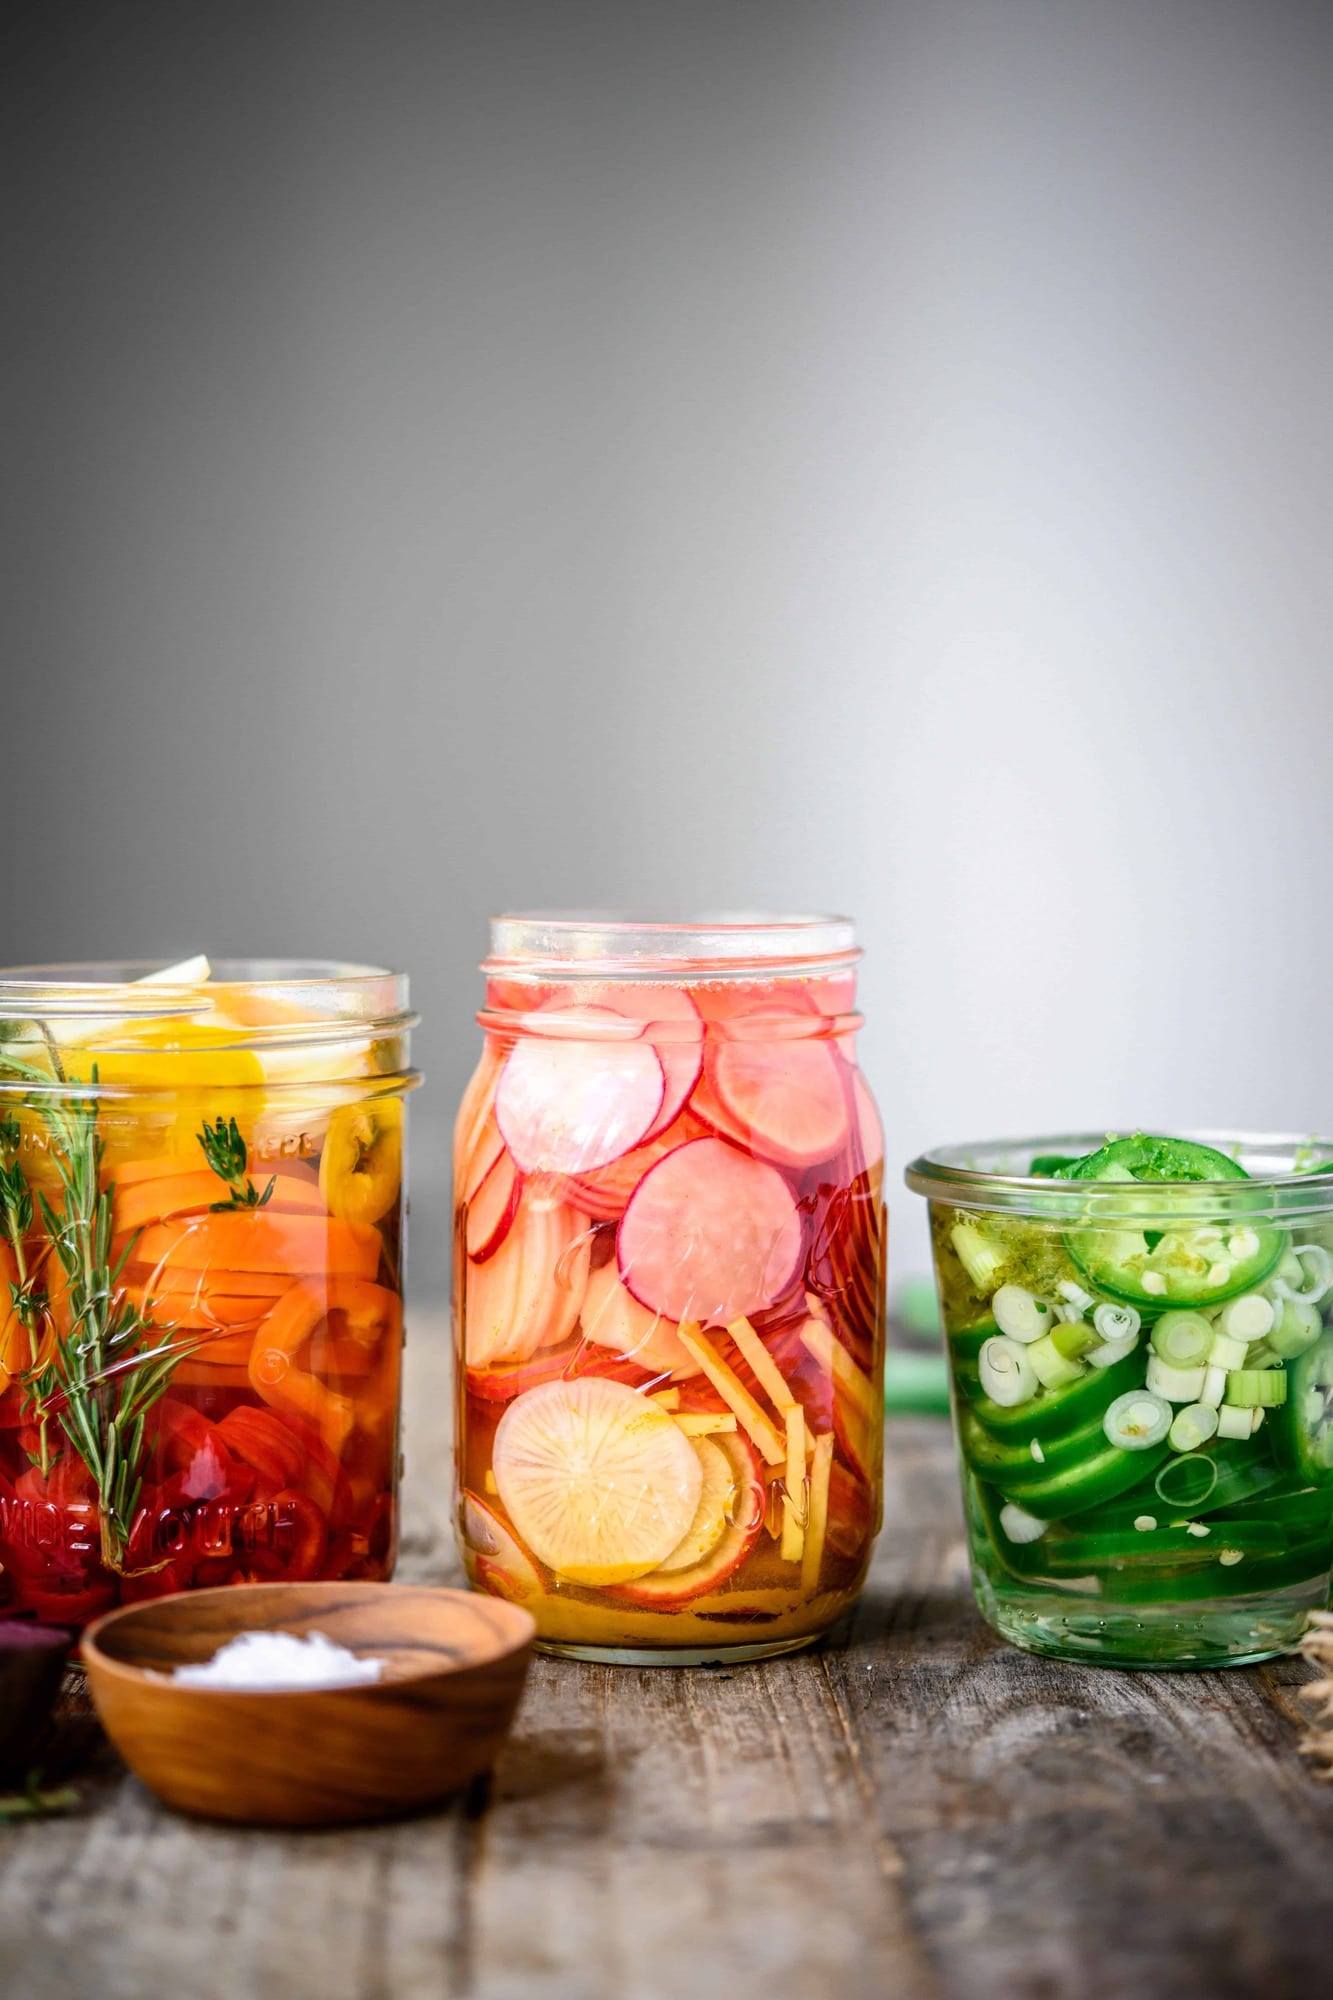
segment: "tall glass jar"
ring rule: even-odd
[[[861,1588],[880,1518],[883,1354],[883,1145],[874,1103],[856,1062],[855,934],[843,919],[793,918],[663,925],[591,916],[504,916],[492,925],[481,1062],[466,1092],[456,1127],[457,1532],[471,1583],[529,1607],[545,1650],[592,1658],[679,1664],[786,1652],[822,1634]]]
[[[1038,1653],[1121,1666],[1200,1667],[1254,1662],[1295,1647],[1311,1611],[1328,1603],[1333,1540],[1333,1143],[1224,1134],[1170,1138],[1069,1135],[938,1149],[912,1163],[907,1183],[929,1197],[932,1241],[949,1362],[975,1592],[982,1612],[1010,1640]]]
[[[116,1603],[227,1581],[389,1576],[396,1556],[400,1352],[402,1343],[404,1097],[418,1079],[408,1065],[407,979],[352,965],[196,962],[162,971],[120,964],[0,972],[0,1609],[74,1627]]]

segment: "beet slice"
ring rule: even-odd
[[[640,1039],[630,1023],[612,1009],[562,1009],[571,1033],[521,1039],[508,1057],[496,1091],[495,1113],[500,1132],[524,1173],[579,1174],[605,1166],[644,1141],[661,1113],[665,1090],[664,1068],[652,1044]],[[609,1023],[620,1020],[631,1030],[625,1040],[607,1031]],[[586,1039],[571,1031],[577,1013],[588,1019]]]
[[[719,1138],[705,1137],[683,1144],[647,1172],[630,1201],[617,1233],[617,1258],[622,1281],[642,1305],[670,1320],[723,1325],[771,1306],[791,1285],[804,1253],[803,1226],[792,1191],[777,1170]]]

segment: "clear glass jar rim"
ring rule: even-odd
[[[687,972],[712,978],[740,977],[759,969],[766,977],[783,971],[827,973],[856,965],[861,956],[851,919],[834,915],[709,912],[677,918],[656,919],[625,911],[555,910],[504,913],[490,920],[490,954],[481,969],[514,977],[544,977],[555,969],[565,976],[604,976],[609,970],[624,978],[678,978]]]
[[[904,1171],[906,1186],[930,1199],[962,1207],[1067,1222],[1121,1224],[1130,1216],[1142,1221],[1145,1199],[1160,1191],[1163,1211],[1173,1223],[1215,1220],[1220,1207],[1243,1208],[1248,1219],[1277,1219],[1333,1213],[1333,1175],[1317,1175],[1294,1164],[1305,1153],[1333,1159],[1333,1140],[1312,1134],[1260,1134],[1207,1130],[1171,1134],[1233,1155],[1247,1167],[1247,1178],[1185,1183],[1058,1181],[1013,1171],[1003,1164],[1009,1156],[1065,1155],[1076,1159],[1101,1148],[1108,1140],[1107,1128],[1099,1131],[986,1141],[934,1148],[911,1162]]]
[[[199,1015],[224,1015],[229,995],[272,1002],[288,1009],[287,1017],[245,1027],[243,1046],[254,1047],[346,1037],[350,1031],[378,1036],[402,1033],[419,1018],[408,1008],[409,984],[407,975],[371,965],[332,961],[264,959],[215,959],[206,980],[176,983],[147,978],[171,967],[158,962],[98,962],[0,967],[0,1023],[49,1021],[110,1031],[127,1022],[186,1020]]]

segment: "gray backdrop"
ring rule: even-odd
[[[929,1141],[1076,1122],[1333,1127],[1325,1018],[1333,968],[1328,767],[1332,8],[1283,0],[951,0],[300,4],[11,4],[4,13],[4,777],[3,960],[214,951],[349,955],[408,966],[423,1013],[414,1238],[419,1290],[444,1281],[444,1135],[471,1057],[485,916],[492,907],[579,903],[846,908],[864,927],[866,1055],[896,1160]],[[899,1271],[921,1261],[919,1217],[898,1229]]]

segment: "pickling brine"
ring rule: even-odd
[[[143,976],[133,968],[95,967],[0,974],[0,1599],[4,1612],[76,1627],[117,1602],[232,1581],[388,1576],[396,1555],[405,1093],[417,1080],[407,1066],[406,981],[361,968],[197,963]]]
[[[677,1662],[788,1651],[823,1632],[860,1589],[880,1515],[883,1347],[883,1153],[878,1118],[855,1056],[854,947],[850,925],[818,919],[673,928],[593,919],[499,919],[487,971],[484,1054],[459,1112],[455,1142],[458,1533],[470,1581],[532,1610],[543,1646],[580,1655]]]

